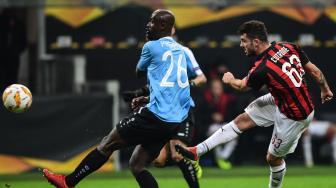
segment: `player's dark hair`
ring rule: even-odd
[[[267,36],[268,35],[266,27],[264,23],[260,21],[256,20],[253,20],[245,22],[243,24],[239,26],[238,30],[238,34],[243,35],[245,32],[247,36],[247,37],[251,39],[256,39],[256,38],[264,42],[266,42],[268,41]]]

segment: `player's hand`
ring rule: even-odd
[[[231,72],[227,72],[225,73],[224,74],[222,80],[225,84],[230,84],[232,80],[236,79],[235,78]]]
[[[131,103],[131,106],[132,110],[136,110],[143,106],[149,102],[149,97],[141,96],[140,97],[134,98]]]
[[[322,90],[321,92],[321,96],[322,104],[329,101],[333,98],[333,94],[331,90],[329,89],[325,91]]]

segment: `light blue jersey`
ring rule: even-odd
[[[156,115],[160,119],[166,122],[181,122],[187,118],[191,100],[190,93],[187,70],[187,64],[184,50],[182,45],[178,44],[172,37],[164,37],[158,40],[147,42],[143,47],[141,56],[137,66],[140,71],[147,71],[147,77],[150,93],[150,100],[147,105],[148,109]]]

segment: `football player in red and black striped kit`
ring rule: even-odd
[[[255,64],[246,77],[242,79],[235,78],[232,73],[228,72],[223,75],[223,82],[240,91],[247,91],[251,89],[259,90],[263,86],[268,87],[269,93],[260,97],[254,101],[246,108],[244,113],[241,114],[228,124],[224,125],[206,140],[194,147],[184,147],[176,145],[177,150],[186,157],[196,160],[202,155],[220,144],[225,143],[235,138],[245,131],[255,126],[266,127],[274,125],[272,137],[269,146],[266,159],[270,166],[270,175],[269,188],[280,188],[286,169],[286,164],[283,158],[288,154],[294,152],[302,132],[306,130],[313,118],[314,114],[314,107],[303,76],[307,73],[316,81],[321,90],[321,97],[322,103],[326,102],[332,99],[333,95],[323,74],[309,59],[303,50],[295,44],[284,42],[275,42],[269,43],[267,37],[267,30],[263,22],[254,20],[243,23],[238,30],[241,41],[240,46],[244,51],[247,56],[256,56]]]

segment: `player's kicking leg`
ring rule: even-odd
[[[121,138],[117,130],[113,129],[108,136],[104,137],[104,138],[98,147],[92,151],[86,156],[72,173],[66,176],[61,174],[57,174],[52,172],[47,169],[43,169],[43,174],[46,179],[57,188],[69,188],[74,187],[83,179],[88,175],[97,170],[106,162],[114,151],[122,147],[127,145]]]
[[[199,157],[211,150],[218,145],[226,143],[236,138],[244,131],[256,126],[252,119],[251,119],[247,113],[244,113],[235,118],[235,120],[225,125],[224,125],[213,134],[207,139],[201,143],[196,146],[192,147],[185,147],[180,145],[176,145],[176,150],[180,153],[185,157],[189,159],[197,161]]]

